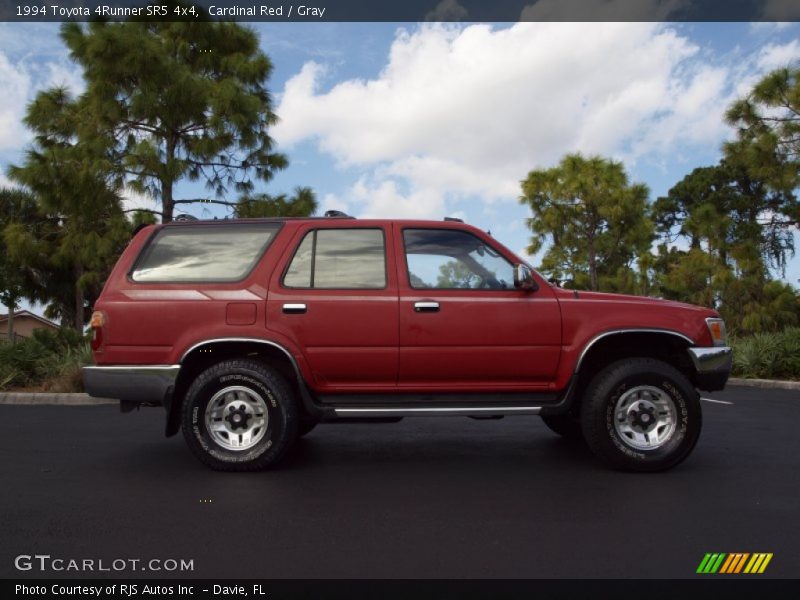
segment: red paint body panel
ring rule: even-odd
[[[391,227],[369,222],[348,223],[347,228],[382,229],[386,240],[386,287],[382,289],[337,290],[325,289],[291,289],[282,285],[282,276],[304,236],[313,229],[337,228],[343,226],[336,222],[317,221],[298,226],[294,238],[285,251],[272,274],[266,312],[267,336],[275,333],[293,339],[302,348],[311,371],[311,385],[321,392],[343,391],[364,386],[395,386],[397,377],[398,333],[398,293],[394,269],[388,268],[395,262],[391,241]],[[283,304],[305,304],[308,312],[300,314],[283,314]]]
[[[454,229],[473,233],[513,263],[524,262],[495,240],[476,228],[454,222],[319,219],[290,219],[283,222],[261,260],[243,281],[232,283],[137,283],[127,278],[133,263],[158,226],[145,228],[135,236],[113,270],[94,309],[106,313],[102,346],[94,353],[97,365],[178,364],[190,347],[208,340],[227,338],[267,340],[283,347],[294,357],[308,386],[319,393],[372,392],[558,391],[566,387],[583,350],[597,337],[614,330],[650,329],[674,331],[700,346],[712,345],[704,318],[719,316],[711,309],[647,298],[556,289],[536,274],[537,291],[506,290],[414,289],[410,287],[403,245],[402,229]],[[386,242],[386,286],[382,289],[336,290],[324,289],[292,289],[282,286],[282,276],[303,236],[313,228],[382,228]],[[414,303],[432,300],[440,304],[439,312],[415,312]],[[285,314],[283,304],[305,304],[305,313]],[[191,222],[172,225],[168,227],[191,226]]]
[[[554,380],[561,350],[561,319],[559,305],[550,287],[541,282],[538,291],[471,289],[443,289],[420,290],[411,288],[405,259],[397,262],[400,291],[400,350],[399,381],[400,387],[433,385],[459,387],[480,385],[499,390],[537,388]],[[414,228],[455,229],[473,234],[513,263],[521,261],[504,247],[480,230],[460,224],[428,224]],[[406,224],[395,224],[396,256],[404,256],[402,229]],[[415,312],[415,302],[438,302],[439,312]]]
[[[718,317],[717,313],[711,309],[669,301],[643,297],[601,293],[555,289],[561,307],[563,322],[563,359],[555,384],[557,388],[566,385],[584,348],[596,337],[613,330],[644,329],[665,330],[681,334],[700,346],[712,346],[712,341],[705,323],[705,317]]]

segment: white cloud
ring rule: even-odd
[[[0,123],[0,152],[20,150],[32,139],[30,133],[22,122],[29,103],[39,91],[56,86],[64,86],[75,95],[81,93],[85,86],[80,70],[63,56],[56,58],[47,57],[34,60],[34,55],[28,55],[12,60],[7,53],[0,51]],[[3,38],[4,45],[7,40]]]
[[[22,122],[26,104],[32,84],[30,74],[18,65],[13,63],[0,51],[0,101],[0,152],[18,148],[23,145],[28,136],[27,132]]]
[[[796,23],[783,21],[783,22],[764,21],[750,22],[750,31],[754,34],[763,34],[770,35],[788,29]]]
[[[789,66],[800,61],[800,42],[796,39],[782,45],[778,44],[770,44],[762,48],[758,56],[757,65],[760,70],[766,71]]]
[[[64,87],[68,89],[72,95],[76,96],[82,93],[85,88],[85,81],[82,75],[81,69],[72,63],[64,62],[50,62],[45,65],[44,74],[45,72],[43,88],[58,87]]]
[[[643,157],[652,162],[679,161],[696,151],[714,154],[731,131],[724,122],[724,111],[734,98],[745,93],[765,70],[800,56],[800,41],[770,45],[744,55],[718,56],[704,51],[674,28],[658,23],[578,23],[522,22],[501,29],[488,25],[424,24],[411,31],[399,28],[381,72],[372,79],[353,78],[322,89],[329,72],[326,65],[309,61],[285,85],[277,111],[282,119],[272,132],[284,148],[311,139],[340,166],[361,171],[346,200],[352,209],[361,206],[368,215],[441,216],[452,201],[477,196],[485,202],[516,199],[520,181],[530,169],[552,165],[567,152],[597,153],[623,160],[630,166]],[[663,10],[679,9],[683,0],[656,3]],[[538,2],[533,9],[547,11],[549,2]],[[620,7],[628,0],[611,0]]]
[[[333,210],[343,212],[347,214],[351,214],[350,209],[350,204],[344,198],[332,193],[326,193],[318,202],[318,208],[316,214],[320,216],[324,215],[326,211]]]
[[[662,151],[679,141],[716,147],[725,128],[720,119],[728,71],[697,63],[698,47],[666,26],[650,23],[519,23],[501,30],[485,24],[467,26],[425,24],[412,32],[399,29],[382,72],[376,78],[344,80],[323,93],[320,87],[327,72],[325,65],[310,61],[286,83],[277,112],[282,119],[272,132],[280,145],[289,146],[312,138],[341,165],[363,168],[384,198],[396,196],[399,183],[407,183],[410,190],[403,198],[420,197],[443,206],[444,199],[477,194],[487,201],[517,197],[520,181],[531,168],[552,164],[566,152],[600,153],[630,160]],[[394,182],[384,188],[379,181]]]
[[[142,194],[129,188],[125,188],[122,193],[122,205],[124,210],[144,209],[159,210],[159,205],[153,198],[148,195]]]
[[[434,190],[430,189],[416,189],[404,194],[395,180],[388,179],[376,183],[369,181],[365,178],[361,178],[350,190],[351,197],[359,204],[358,216],[362,218],[440,218],[445,213],[443,197]]]

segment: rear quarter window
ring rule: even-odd
[[[162,228],[150,239],[137,260],[130,274],[131,279],[136,282],[178,283],[183,282],[232,282],[244,279],[252,270],[271,243],[280,227],[278,223],[198,225]]]

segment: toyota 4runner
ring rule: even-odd
[[[207,466],[221,470],[258,470],[277,463],[296,439],[321,422],[368,420],[383,422],[414,416],[462,416],[494,419],[508,415],[540,415],[549,429],[568,438],[583,438],[596,455],[614,467],[637,471],[665,470],[683,461],[695,446],[702,426],[698,389],[712,391],[724,388],[732,364],[724,323],[714,310],[660,299],[567,290],[554,286],[487,233],[451,218],[441,221],[360,220],[338,215],[324,218],[187,221],[147,227],[136,234],[114,268],[92,314],[94,365],[83,369],[85,388],[91,396],[119,399],[123,412],[142,405],[164,405],[168,437],[181,429],[193,454]]]

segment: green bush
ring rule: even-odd
[[[733,376],[749,378],[800,379],[800,328],[788,328],[780,333],[765,333],[734,340],[732,344],[733,348]]]
[[[0,344],[0,390],[21,387],[40,387],[47,390],[58,391],[80,391],[80,367],[92,361],[90,346],[87,338],[70,329],[54,331],[40,329],[34,331],[31,337],[21,340],[14,344]]]

